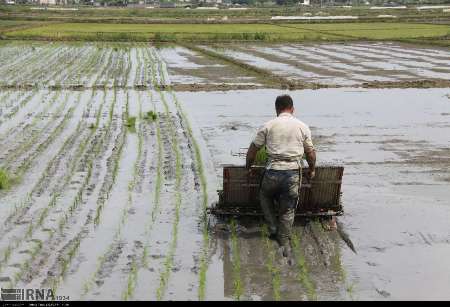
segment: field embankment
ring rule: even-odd
[[[440,44],[445,44],[446,40],[450,34],[450,25],[439,25],[412,23],[384,23],[380,22],[368,23],[355,23],[317,24],[271,23],[257,24],[134,24],[58,23],[58,25],[46,25],[20,30],[6,32],[2,36],[7,39],[35,40],[90,41],[144,41],[167,42],[202,42],[250,41],[273,42],[347,41],[360,40],[407,40],[418,41],[427,40],[430,44],[435,40],[439,40]]]

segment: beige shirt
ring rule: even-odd
[[[267,122],[263,127],[259,129],[252,144],[259,148],[266,144],[269,159],[266,169],[284,170],[297,169],[301,166],[301,162],[305,151],[310,151],[314,148],[309,127],[289,113],[281,113],[278,117]]]

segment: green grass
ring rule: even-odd
[[[409,23],[375,22],[369,23],[355,22],[351,23],[336,23],[302,24],[287,23],[283,24],[157,24],[68,23],[61,23],[56,27],[52,25],[48,25],[4,33],[8,38],[27,39],[106,41],[145,41],[149,40],[160,41],[241,41],[302,41],[306,40],[321,41],[328,41],[362,39],[378,40],[395,39],[407,39],[433,37],[442,37],[450,34],[450,26],[446,25],[419,24]]]
[[[10,187],[12,179],[11,180],[11,175],[5,170],[1,168],[0,169],[0,190],[6,189]]]

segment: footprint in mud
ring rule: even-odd
[[[156,254],[150,255],[151,257],[151,258],[155,259],[159,259],[165,257],[165,255],[158,254],[160,255]]]
[[[391,294],[388,292],[384,290],[379,290],[381,289],[376,288],[377,293],[378,293],[382,296],[386,298],[389,297],[390,297]]]
[[[372,247],[370,247],[378,252],[382,252],[386,251],[386,248],[384,247],[378,247],[374,246]]]
[[[378,266],[378,264],[373,262],[367,261],[366,264],[368,264],[368,265],[373,267]]]
[[[10,282],[11,280],[11,278],[6,276],[7,277],[0,277],[0,282]]]

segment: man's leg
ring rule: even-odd
[[[279,222],[278,239],[283,248],[283,254],[286,256],[290,256],[291,253],[290,248],[290,241],[292,228],[295,216],[295,211],[298,199],[299,185],[299,176],[298,171],[287,171],[285,174],[285,180],[283,180],[283,188],[280,197],[279,218]]]
[[[277,222],[274,207],[274,203],[273,201],[275,196],[277,185],[277,179],[274,173],[269,170],[267,170],[265,174],[261,184],[261,188],[259,194],[260,199],[260,203],[264,216],[269,228],[270,235],[274,236],[277,232]]]

